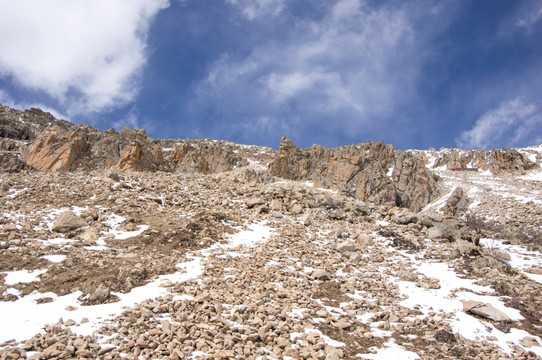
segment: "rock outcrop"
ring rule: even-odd
[[[495,149],[487,151],[481,150],[471,150],[467,151],[456,149],[442,149],[439,151],[430,153],[434,160],[430,168],[437,168],[445,166],[447,169],[458,168],[477,168],[484,171],[489,171],[494,175],[517,174],[525,174],[526,171],[539,167],[526,156],[514,149],[501,148],[503,149]]]
[[[208,144],[198,145],[192,144],[188,141],[175,149],[169,160],[170,167],[177,172],[196,172],[206,174],[228,171],[236,167],[241,166],[248,165],[247,160],[243,158],[232,150],[225,146],[216,145],[211,140]]]
[[[63,171],[74,170],[78,165],[77,163],[90,148],[90,144],[87,143],[85,135],[75,131],[66,131],[57,125],[46,129],[40,137],[31,145],[23,150],[22,157],[30,166],[43,171]]]
[[[76,125],[63,120],[58,120],[50,113],[42,111],[41,109],[33,108],[23,111],[12,109],[6,106],[0,105],[0,138],[6,138],[18,140],[33,140],[46,128],[52,125],[60,125],[66,128],[72,128]]]
[[[312,181],[317,186],[337,190],[363,200],[367,200],[377,204],[388,203],[408,208],[417,212],[432,200],[437,189],[436,184],[437,179],[425,166],[421,161],[407,152],[393,150],[393,145],[371,142],[355,145],[344,146],[332,149],[316,145],[307,149],[301,149],[295,146],[292,141],[283,136],[280,146],[278,157],[269,166],[269,170],[272,175],[293,180]]]
[[[159,150],[152,151],[148,151],[145,146],[137,142],[133,142],[130,146],[126,148],[119,161],[116,167],[117,170],[124,171],[157,171],[162,163],[164,162],[162,154]]]
[[[459,217],[464,216],[468,209],[469,201],[466,193],[462,187],[456,187],[453,191],[447,201],[442,210],[445,216],[452,216]]]

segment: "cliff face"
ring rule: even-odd
[[[283,136],[277,159],[269,165],[269,170],[272,175],[292,180],[311,181],[317,186],[340,191],[364,200],[380,204],[388,203],[409,208],[417,212],[433,199],[437,188],[436,184],[437,178],[425,166],[422,160],[409,153],[394,150],[393,145],[372,142],[355,145],[344,146],[332,149],[319,146],[303,149],[296,147],[291,140]]]
[[[21,158],[34,168],[44,171],[64,171],[73,170],[81,164],[78,162],[90,148],[90,144],[87,143],[85,135],[75,131],[65,131],[60,126],[56,125],[46,129],[30,146],[24,149]]]

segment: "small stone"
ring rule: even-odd
[[[247,199],[245,202],[246,205],[248,209],[252,208],[258,205],[261,205],[265,203],[264,199],[261,197],[252,197],[254,198]]]
[[[355,244],[350,242],[343,242],[336,245],[336,250],[341,253],[345,253],[355,251],[357,248]]]
[[[301,222],[304,226],[308,226],[312,224],[313,220],[312,215],[308,213],[307,213],[303,215],[300,220]]]
[[[311,276],[316,279],[321,280],[329,280],[330,278],[329,274],[326,271],[322,269],[316,269],[312,271]]]
[[[336,327],[341,328],[339,329],[345,330],[350,328],[352,324],[348,321],[344,319],[341,319],[335,323]]]
[[[328,213],[328,217],[332,219],[339,220],[346,218],[346,214],[344,210],[340,209],[337,209],[333,210]]]
[[[435,334],[435,340],[445,343],[454,343],[457,341],[455,335],[452,333],[443,329],[439,329]]]

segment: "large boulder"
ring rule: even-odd
[[[53,224],[52,229],[53,231],[62,233],[88,226],[88,223],[84,220],[71,211],[65,211],[59,215]]]
[[[510,317],[501,311],[489,304],[476,301],[466,300],[462,300],[464,311],[475,315],[495,321],[500,322],[502,321],[507,322],[511,321]]]

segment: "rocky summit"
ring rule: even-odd
[[[278,149],[207,139],[166,140],[149,138],[144,129],[101,130],[60,120],[38,109],[20,111],[0,105],[0,358],[7,359],[426,359],[540,359],[542,353],[542,146],[518,149],[464,151],[459,149],[395,150],[393,145],[373,142],[331,148],[315,145],[304,150],[283,136]]]

